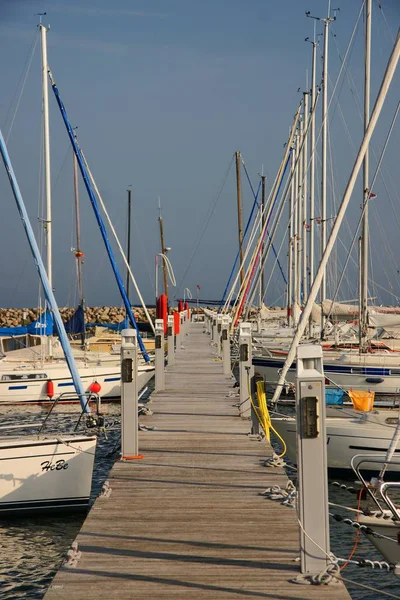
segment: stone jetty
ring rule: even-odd
[[[34,308],[0,308],[0,327],[14,327],[29,323],[37,319],[40,313],[44,309]],[[88,323],[117,323],[121,321],[125,318],[125,309],[120,307],[99,306],[101,307],[85,307],[85,321]],[[62,307],[60,313],[63,321],[67,321],[72,315],[76,309],[75,307]],[[138,322],[146,322],[147,320],[142,307],[133,307],[134,316]],[[148,309],[151,316],[154,319],[155,308]]]

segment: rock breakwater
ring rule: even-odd
[[[42,310],[38,308],[24,308],[20,309],[14,308],[0,308],[0,327],[14,327],[27,324],[37,319]],[[114,307],[103,306],[99,307],[85,307],[85,322],[90,323],[117,323],[122,321],[125,317],[125,309],[121,307]],[[72,307],[64,307],[59,309],[63,321],[67,321],[73,314],[76,309]],[[147,320],[142,307],[133,307],[134,316],[138,322],[146,322]],[[155,319],[155,309],[148,309],[151,317]]]

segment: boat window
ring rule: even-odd
[[[362,374],[364,370],[364,368],[362,367],[355,367],[351,368],[351,373],[360,373]]]
[[[39,380],[46,379],[48,378],[47,374],[43,373],[32,373],[16,374],[12,373],[14,374],[8,374],[2,375],[1,380],[2,381],[11,381],[32,380]]]
[[[392,375],[400,375],[400,369],[391,369],[390,371]]]

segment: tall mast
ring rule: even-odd
[[[308,294],[307,263],[307,199],[308,187],[307,183],[308,173],[307,174],[308,166],[308,122],[309,116],[308,112],[309,110],[308,103],[309,95],[307,90],[303,95],[304,105],[304,125],[303,166],[302,198],[303,209],[302,214],[301,234],[302,246],[302,261],[303,259],[302,268],[302,274],[303,304],[305,303]]]
[[[369,233],[368,213],[369,209],[368,205],[370,192],[369,187],[369,148],[364,155],[363,168],[363,211],[361,253],[361,265],[362,269],[361,286],[361,309],[359,330],[360,342],[360,352],[367,352],[367,314],[368,292],[368,251],[369,245],[368,241]],[[372,0],[366,0],[365,7],[365,76],[364,99],[364,133],[368,127],[370,116],[370,68],[371,46],[371,20]]]
[[[303,142],[304,128],[302,119],[299,120],[299,134],[298,141],[299,145],[298,162],[298,183],[297,206],[297,224],[297,278],[298,282],[297,301],[298,306],[300,307],[302,303],[302,256],[303,238],[302,233],[303,211],[303,181],[304,177],[303,168],[303,155],[304,149]]]
[[[80,213],[79,193],[78,172],[78,165],[76,157],[73,152],[73,163],[74,185],[75,212],[76,214],[76,250],[75,254],[77,262],[78,291],[80,304],[83,306],[84,301],[83,294],[82,265],[81,260],[82,256],[81,245]],[[76,140],[76,134],[75,137]]]
[[[329,23],[329,9],[328,12],[328,19],[324,19],[324,49],[323,64],[322,87],[323,96],[322,101],[322,154],[321,158],[322,162],[321,183],[321,257],[326,246],[326,197],[327,175],[326,171],[327,161],[327,99],[328,77],[328,45]],[[323,303],[326,298],[326,270],[324,270],[320,290],[321,314],[321,335],[323,335],[325,320],[323,310]]]
[[[241,167],[240,169],[241,156],[239,151],[235,151],[236,165],[236,173],[237,195],[237,202],[238,224],[238,235],[240,258],[240,279],[242,285],[244,278],[243,261],[243,244],[242,221],[242,212],[241,189]]]
[[[310,227],[309,232],[310,236],[309,251],[309,288],[310,290],[314,278],[315,266],[314,268],[315,246],[315,212],[314,208],[315,204],[315,119],[316,85],[316,59],[317,51],[316,24],[314,20],[314,38],[312,44],[312,63],[311,86],[311,105],[310,110],[311,114],[310,133],[310,186],[309,209],[309,219]],[[313,334],[312,327],[312,323],[310,320],[309,330],[311,338]]]
[[[50,284],[44,266],[43,262],[23,200],[13,169],[7,150],[3,136],[0,130],[0,151],[18,208],[34,259],[35,265],[39,274],[45,295],[47,301],[51,308],[57,330],[64,352],[67,364],[70,370],[75,389],[79,398],[83,412],[87,413],[91,412],[75,361],[58,307]]]
[[[125,288],[109,241],[107,235],[103,220],[100,213],[95,195],[90,179],[92,179],[82,153],[75,140],[65,107],[62,101],[53,77],[49,69],[49,76],[54,94],[65,126],[71,143],[77,158],[82,177],[90,199],[102,237],[106,247],[107,252],[117,283],[119,290],[132,326],[136,329],[138,342],[141,351],[146,362],[150,362],[150,358],[143,343],[132,308],[127,297]],[[98,194],[97,186],[96,193]]]
[[[321,181],[321,258],[325,250],[327,237],[326,217],[327,195],[327,145],[328,123],[328,55],[329,27],[330,23],[336,19],[335,15],[331,18],[330,13],[331,0],[328,0],[328,16],[324,18],[316,17],[311,17],[310,13],[306,12],[307,16],[324,22],[324,46],[323,63],[322,86],[322,147],[321,160],[322,164]],[[323,313],[323,303],[326,299],[326,267],[323,273],[320,290],[321,314],[321,338],[324,334],[325,319]]]
[[[51,289],[53,287],[52,276],[52,231],[51,208],[51,183],[50,160],[49,118],[48,87],[48,83],[47,38],[47,29],[41,22],[39,26],[41,33],[42,67],[42,92],[43,114],[44,157],[45,185],[46,210],[45,223],[45,227],[47,270],[47,275]]]
[[[162,257],[163,259],[163,271],[164,287],[164,291],[168,300],[168,289],[167,268],[166,261],[165,259],[166,249],[164,241],[163,220],[162,216],[161,215],[161,204],[159,199],[159,223],[160,233],[161,251],[164,256]]]
[[[296,237],[294,225],[294,213],[296,204],[295,191],[295,175],[296,153],[296,136],[294,136],[293,141],[290,169],[290,189],[289,212],[289,231],[288,235],[289,241],[288,277],[288,326],[290,327],[293,323],[293,302],[295,294],[294,273],[294,260],[295,239]]]
[[[82,267],[82,262],[83,254],[81,248],[80,210],[79,195],[78,165],[75,153],[73,153],[73,163],[74,185],[75,212],[76,218],[75,220],[76,224],[76,246],[75,255],[77,263],[77,273],[78,285],[79,303],[83,310],[84,308],[83,286]],[[83,330],[81,334],[82,348],[85,348],[86,339],[85,326],[84,322]],[[77,144],[77,137],[75,132],[74,137]]]
[[[294,217],[293,213],[295,204],[294,195],[294,183],[295,179],[294,175],[295,155],[295,150],[294,141],[291,157],[290,185],[289,208],[288,242],[288,275],[287,298],[287,310],[288,326],[291,327],[293,320],[292,308],[293,286],[293,265],[294,243],[294,237],[293,233],[294,225]]]
[[[298,161],[299,153],[299,135],[297,130],[295,137],[295,162],[294,181],[295,179],[294,188],[293,213],[293,271],[294,275],[293,292],[293,307],[294,309],[293,314],[294,324],[296,327],[297,323],[298,313],[296,305],[298,301],[298,291],[299,287],[298,272],[298,201],[299,159]]]
[[[388,61],[385,73],[375,103],[367,129],[364,135],[352,170],[335,220],[325,249],[308,297],[306,305],[303,310],[302,317],[292,340],[291,345],[284,364],[280,372],[278,384],[275,389],[271,402],[272,404],[276,403],[280,396],[287,373],[295,357],[297,348],[311,314],[312,306],[317,297],[318,291],[326,265],[335,242],[348,205],[351,198],[355,183],[360,169],[369,143],[383,106],[395,72],[400,55],[400,32],[399,30],[392,52]]]
[[[131,197],[132,189],[130,185],[127,190],[128,196],[128,218],[127,241],[127,262],[130,268],[130,262],[131,240]],[[126,289],[127,295],[129,299],[130,277],[129,268],[127,270]]]
[[[261,222],[261,231],[264,231],[266,220],[266,196],[265,198],[266,190],[266,176],[262,174],[261,177],[261,215],[262,213]],[[265,293],[265,283],[264,268],[261,260],[260,263],[261,272],[260,287],[260,307],[262,306]]]
[[[321,158],[322,162],[321,185],[321,257],[325,250],[327,238],[327,224],[326,217],[327,195],[327,145],[328,123],[328,53],[329,31],[329,25],[333,19],[330,16],[330,0],[328,1],[328,14],[327,18],[323,19],[324,25],[324,45],[323,68],[322,84],[323,88],[322,125],[322,153]],[[326,268],[324,269],[320,290],[321,312],[321,338],[324,334],[325,319],[323,312],[323,304],[326,299]]]

